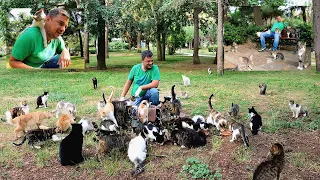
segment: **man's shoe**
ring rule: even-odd
[[[266,50],[266,47],[262,48],[259,50],[258,51],[258,52],[262,52]]]

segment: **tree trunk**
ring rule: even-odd
[[[101,16],[99,17],[98,18],[98,26],[100,29],[98,36],[98,41],[97,46],[98,46],[97,63],[97,69],[100,70],[106,70],[106,63],[105,58],[106,60],[105,47],[105,22]]]
[[[109,58],[108,41],[108,25],[106,22],[105,31],[105,54],[106,58]]]
[[[200,61],[198,53],[199,49],[199,16],[200,10],[196,8],[195,7],[193,16],[194,18],[194,41],[193,58],[193,64],[200,64]]]
[[[137,52],[140,53],[141,53],[141,31],[139,30],[137,30]]]
[[[78,32],[80,47],[80,51],[81,57],[84,57],[83,44],[81,34],[81,32],[79,28]]]
[[[314,0],[312,1],[313,7],[313,17],[314,41],[315,56],[316,66],[316,71],[319,72],[320,72],[320,33],[320,1],[318,0]]]
[[[85,31],[84,36],[84,59],[85,63],[89,63],[89,31],[88,33],[86,29]]]
[[[301,8],[303,20],[306,24],[307,21],[306,20],[306,7],[305,6],[301,6]]]
[[[224,67],[223,50],[223,13],[223,0],[218,0],[218,40],[217,45],[218,43],[217,56],[217,75],[223,75],[224,73]]]
[[[260,6],[255,6],[254,9],[254,17],[255,25],[260,26],[262,26],[263,25],[262,20],[261,11]]]
[[[157,32],[156,38],[157,52],[157,60],[159,61],[163,61],[162,57],[161,44],[161,36],[160,32]]]
[[[166,34],[164,31],[162,34],[162,47],[161,45],[162,51],[161,49],[162,57],[163,61],[167,60],[165,59],[166,45]]]

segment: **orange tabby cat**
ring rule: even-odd
[[[147,122],[148,122],[148,112],[150,104],[149,103],[147,100],[143,100],[140,104],[137,111],[138,117],[141,123],[143,124]]]
[[[16,129],[14,130],[15,136],[17,139],[19,131],[24,133],[27,127],[34,125],[36,125],[39,129],[39,127],[45,119],[49,119],[51,117],[51,113],[49,112],[32,112],[30,113],[25,115],[19,116],[10,121],[9,124],[14,124],[16,125]]]
[[[58,128],[57,127],[56,132],[65,132],[71,125],[72,124],[76,123],[75,122],[72,117],[71,115],[67,114],[62,114],[58,120],[57,119],[56,125]]]

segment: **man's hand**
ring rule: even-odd
[[[125,97],[123,96],[121,96],[119,101],[124,101],[125,99]]]
[[[61,52],[60,57],[58,63],[59,64],[61,68],[65,68],[69,66],[71,61],[70,60],[70,55],[68,50],[66,49],[65,49]]]
[[[136,97],[140,97],[139,94],[140,94],[142,90],[141,85],[136,91],[134,96]]]

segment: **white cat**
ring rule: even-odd
[[[188,76],[182,75],[183,81],[184,86],[190,86],[190,78],[186,77]]]
[[[85,117],[84,117],[79,121],[79,124],[83,125],[82,126],[82,130],[84,136],[86,132],[91,131],[93,130],[93,126],[89,118]]]
[[[307,116],[308,115],[308,111],[303,109],[301,105],[297,104],[292,100],[289,101],[289,106],[292,112],[293,112],[293,116],[292,117],[294,118],[298,118],[299,114],[303,114],[303,116]]]
[[[45,14],[43,9],[40,9],[40,10],[36,12],[33,16],[33,21],[31,25],[28,27],[39,27],[42,35],[43,40],[43,44],[46,49],[47,45],[47,38],[45,28],[44,29],[46,18],[46,14]]]

